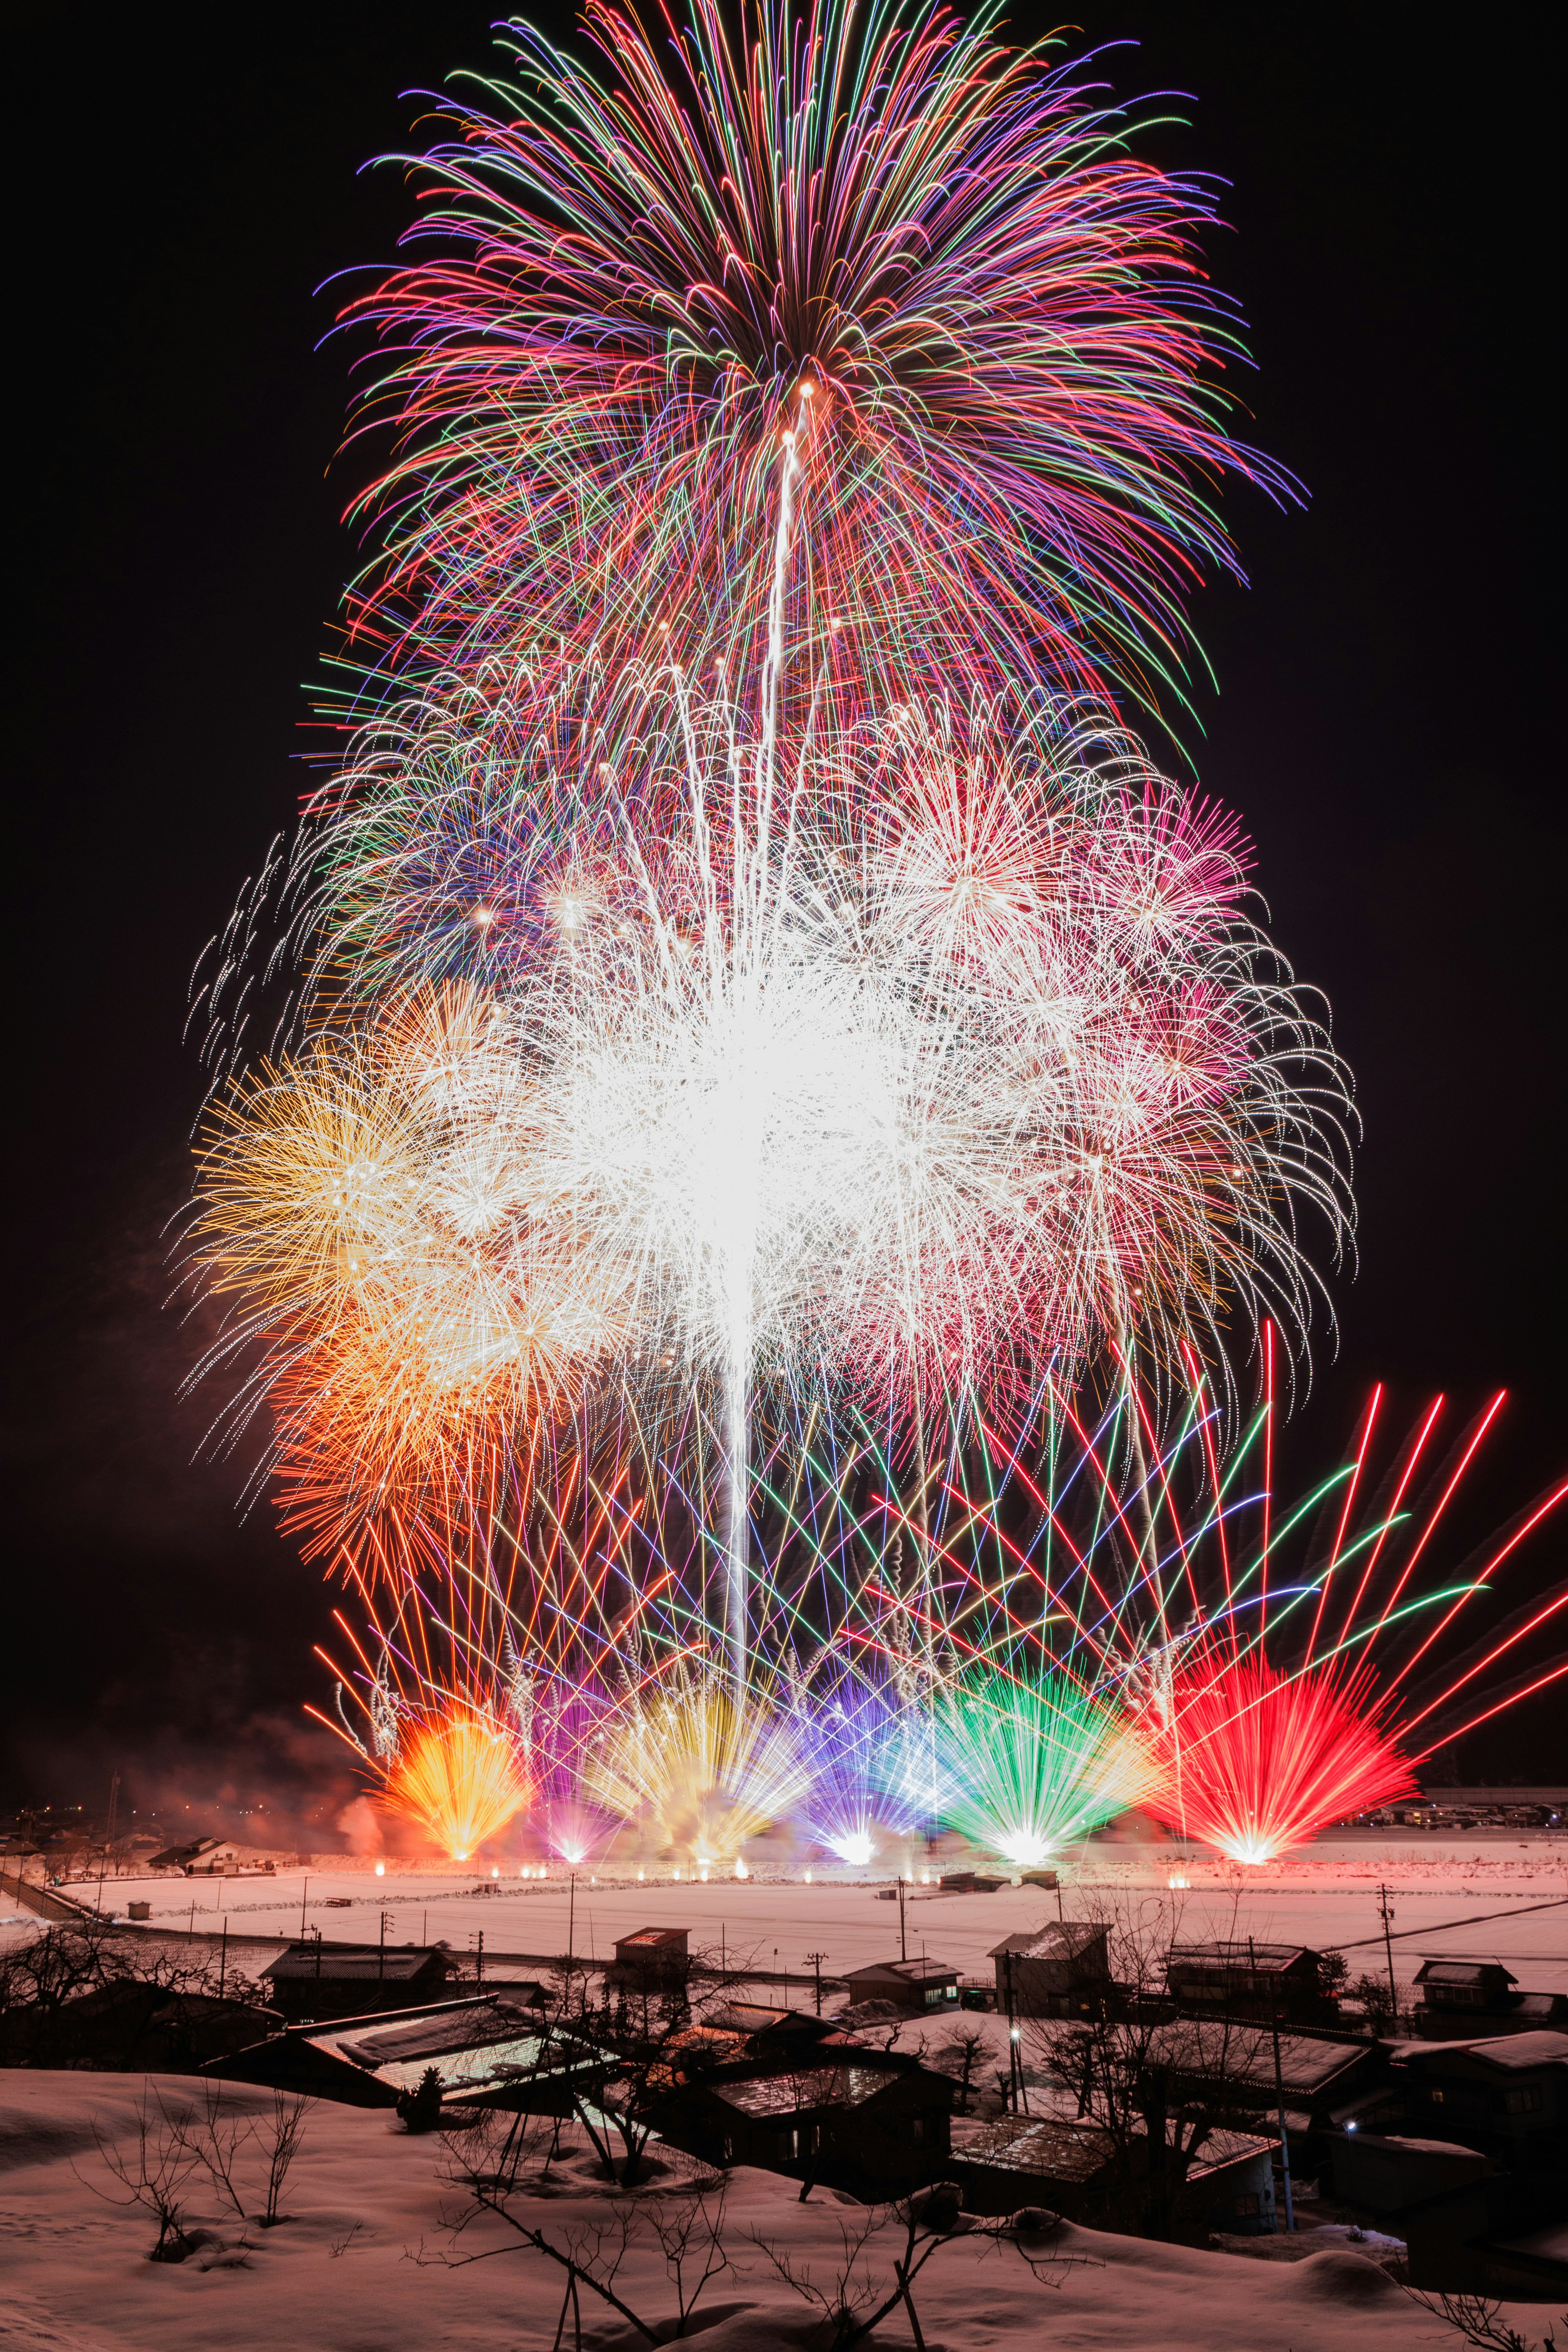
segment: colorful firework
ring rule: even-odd
[[[1151,1782],[1143,1799],[1152,1812],[1185,1837],[1196,1837],[1236,1863],[1257,1864],[1275,1861],[1334,1821],[1383,1804],[1415,1790],[1415,1774],[1396,1741],[1381,1725],[1374,1677],[1369,1665],[1345,1669],[1335,1664],[1288,1675],[1271,1666],[1261,1652],[1238,1658],[1196,1645],[1183,1660],[1170,1688],[1171,1720],[1150,1740]]]
[[[1110,1818],[1142,1801],[1155,1778],[1142,1742],[1114,1705],[1093,1696],[1058,1670],[1020,1679],[994,1668],[969,1666],[939,1689],[933,1710],[941,1818],[1016,1869],[1043,1866]]]
[[[389,1810],[415,1822],[455,1861],[464,1861],[500,1833],[529,1803],[531,1795],[513,1727],[495,1714],[455,1699],[440,1711],[403,1722],[395,1750],[384,1766],[382,1801]]]
[[[982,690],[1042,675],[1076,693],[1114,677],[1142,694],[1179,675],[1185,593],[1205,565],[1237,566],[1207,492],[1233,473],[1289,499],[1289,478],[1226,436],[1220,375],[1241,353],[1234,310],[1206,282],[1198,241],[1215,219],[1211,190],[1131,156],[1129,118],[1037,49],[1008,52],[993,37],[994,5],[972,21],[891,4],[744,7],[735,42],[715,0],[696,0],[685,27],[662,10],[664,36],[591,0],[582,27],[606,73],[604,82],[526,26],[508,28],[518,80],[485,84],[489,109],[452,107],[441,142],[408,163],[428,201],[407,239],[422,256],[353,302],[344,316],[388,346],[355,428],[395,433],[398,456],[362,504],[383,520],[385,552],[359,593],[361,639],[465,670],[531,645],[619,664],[667,651],[694,677],[748,660],[772,563],[763,517],[781,442],[799,470],[798,524],[809,545],[790,607],[788,637],[807,675],[887,703],[936,668]]]

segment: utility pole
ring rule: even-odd
[[[1271,1997],[1269,2002],[1283,2182],[1287,2233],[1294,2232],[1292,2192],[1288,2133],[1286,2123],[1281,2056],[1277,2005]],[[1255,1992],[1258,1987],[1253,1937],[1248,1935],[1249,1969]]]
[[[106,1874],[108,1853],[115,1833],[118,1796],[121,1781],[120,1772],[117,1768],[112,1775],[105,1833],[100,1858],[100,1869],[98,1891],[97,1907],[100,1912],[104,1879]]]
[[[815,1951],[805,1956],[806,1960],[814,1966],[816,1980],[815,2004],[816,2016],[820,2018],[822,2011],[822,1991],[821,1963],[829,1955],[819,1951]]]
[[[219,2000],[223,1999],[226,1986],[226,1958],[227,1916],[224,1915],[222,1927],[222,1937],[220,1950],[220,1975]]]
[[[1394,1976],[1390,1927],[1394,1912],[1387,1900],[1387,1889],[1385,1885],[1379,1885],[1380,1910],[1384,1930],[1392,2013],[1391,2023],[1397,2024],[1397,1992]]]
[[[388,1916],[387,1911],[384,1908],[379,1913],[380,1929],[380,1939],[378,1950],[378,1982],[384,1981],[384,1958],[385,1938]]]
[[[481,1927],[478,1932],[476,1980],[478,1988],[482,1990],[484,1957],[484,1931]]]
[[[898,1875],[897,1882],[900,1913],[900,1961],[907,1961],[907,1946],[905,1927],[905,1908],[904,1880],[901,1873]]]
[[[307,1873],[302,1882],[301,1905],[300,1939],[304,1940],[306,1934],[306,1898],[309,1880]]]

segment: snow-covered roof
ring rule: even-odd
[[[990,1949],[987,1956],[994,1959],[1010,1954],[1016,1958],[1074,1958],[1097,1943],[1105,1941],[1106,1927],[1090,1924],[1053,1922],[1043,1927],[1014,1932]]]
[[[1508,2071],[1522,2071],[1550,2064],[1568,2065],[1568,2032],[1542,2030],[1494,2037],[1401,2044],[1394,2054],[1401,2064],[1419,2064],[1445,2053],[1450,2057],[1460,2053],[1480,2063]]]

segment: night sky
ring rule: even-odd
[[[299,1801],[330,1813],[349,1777],[300,1708],[331,1695],[312,1658],[334,1597],[277,1536],[266,1503],[240,1520],[237,1466],[195,1458],[218,1396],[175,1400],[206,1327],[167,1307],[166,1223],[184,1195],[201,1074],[180,1039],[190,968],[299,794],[307,693],[352,548],[337,520],[359,477],[333,464],[350,354],[330,344],[332,272],[389,257],[408,201],[396,171],[359,174],[364,159],[407,140],[415,91],[489,55],[480,6],[316,4],[240,14],[23,6],[9,157],[15,695],[12,725],[13,1362],[2,1807],[27,1799],[100,1805],[116,1764],[135,1803]],[[1151,152],[1229,182],[1212,266],[1244,304],[1258,367],[1240,428],[1310,487],[1308,511],[1281,515],[1245,490],[1226,503],[1252,585],[1210,587],[1195,612],[1219,684],[1185,737],[1203,781],[1244,816],[1278,942],[1330,999],[1363,1117],[1359,1273],[1333,1278],[1341,1345],[1319,1330],[1313,1393],[1282,1442],[1292,1486],[1338,1459],[1372,1379],[1390,1381],[1405,1420],[1438,1388],[1469,1409],[1498,1384],[1513,1392],[1458,1533],[1480,1537],[1563,1465],[1563,835],[1548,632],[1559,562],[1544,509],[1558,462],[1545,163],[1553,139],[1542,60],[1458,12],[1127,4],[1085,16],[1083,42],[1135,40],[1101,61],[1119,92],[1185,90],[1193,128],[1159,132]],[[1564,1778],[1562,1685],[1462,1744],[1462,1777]],[[1563,1575],[1568,1516],[1525,1555],[1491,1621]]]

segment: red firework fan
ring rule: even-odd
[[[1228,1859],[1249,1865],[1268,1863],[1307,1841],[1326,1822],[1415,1791],[1415,1777],[1394,1734],[1380,1722],[1371,1669],[1326,1664],[1289,1675],[1271,1666],[1260,1650],[1236,1659],[1206,1647],[1192,1654],[1174,1677],[1167,1722],[1151,1740],[1161,1779],[1149,1808],[1168,1825],[1213,1845]]]

